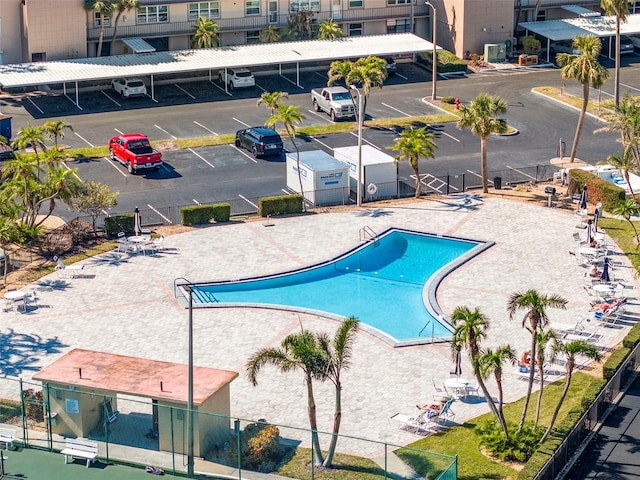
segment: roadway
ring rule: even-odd
[[[289,93],[288,103],[299,105],[306,118],[302,125],[331,124],[328,115],[312,111],[309,90],[326,85],[326,74],[322,71],[302,72],[299,88],[291,77],[265,73],[257,75],[257,87],[227,93],[217,84],[205,80],[165,82],[155,88],[155,101],[150,98],[122,100],[107,88],[80,92],[81,111],[68,99],[55,93],[32,93],[2,98],[2,112],[13,116],[14,133],[29,122],[36,125],[50,119],[65,118],[75,129],[67,133],[63,142],[72,148],[105,145],[109,137],[121,132],[140,131],[156,141],[230,133],[247,126],[262,125],[269,115],[268,109],[255,105],[262,91],[284,90]],[[279,194],[286,190],[284,157],[257,159],[231,145],[162,151],[167,164],[159,171],[132,176],[120,165],[105,158],[83,159],[69,163],[83,180],[101,181],[120,193],[115,211],[130,212],[135,206],[157,208],[172,205],[188,205],[238,199],[254,205],[259,196]],[[490,171],[522,171],[524,179],[532,176],[523,168],[549,164],[549,159],[557,155],[560,140],[564,139],[569,154],[579,112],[530,93],[533,87],[542,85],[561,86],[560,71],[554,68],[533,69],[502,70],[438,80],[438,96],[456,96],[465,104],[484,91],[499,95],[508,102],[507,122],[519,130],[519,135],[490,138],[488,148]],[[422,101],[431,94],[430,73],[410,63],[398,63],[398,75],[389,78],[382,89],[373,89],[367,107],[367,118],[401,117],[436,113],[437,109]],[[434,178],[465,173],[479,183],[480,140],[468,131],[457,130],[455,123],[429,126],[437,142],[436,160],[420,160],[420,170],[425,184],[443,188]],[[595,164],[620,149],[616,135],[608,133],[592,134],[601,124],[589,117],[585,120],[578,153],[581,159]],[[357,144],[355,132],[295,139],[300,150],[322,149],[331,152],[331,148]],[[640,57],[633,55],[621,70],[621,92],[640,93]],[[364,130],[363,141],[394,155],[388,149],[398,132],[381,129]],[[413,186],[412,170],[406,161],[400,164],[401,181]],[[614,82],[610,79],[600,93],[602,100],[611,99]],[[568,82],[565,89],[580,96],[581,86],[576,82]],[[285,139],[285,149],[294,151],[290,140]],[[592,91],[592,98],[598,98],[598,91]],[[72,211],[60,215],[72,218]]]

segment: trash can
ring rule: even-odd
[[[493,179],[493,183],[494,187],[496,190],[500,190],[501,188],[501,177],[499,176],[495,176]]]

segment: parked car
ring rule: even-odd
[[[551,52],[556,54],[559,53],[566,53],[574,55],[580,55],[582,52],[579,50],[574,48],[572,39],[567,40],[560,40],[550,43],[550,48]]]
[[[630,41],[631,41],[635,48],[636,48],[640,49],[640,35],[632,35],[628,36],[628,37]]]
[[[622,34],[620,37],[620,54],[630,54],[634,53],[634,44],[631,38]],[[611,37],[611,43],[612,47],[611,52],[612,56],[615,52],[615,37]],[[603,53],[608,54],[610,50],[606,49]]]
[[[397,66],[395,61],[392,57],[388,56],[383,56],[385,57],[381,57],[386,61],[386,65],[387,75],[389,76],[394,75],[397,71]]]
[[[255,76],[246,68],[228,68],[228,69],[219,71],[218,79],[221,84],[226,84],[229,90],[232,90],[236,88],[255,87]]]
[[[279,134],[274,130],[264,127],[252,127],[236,131],[235,146],[239,148],[249,149],[255,158],[265,155],[280,155],[283,151],[283,143]]]
[[[146,86],[142,80],[138,78],[120,78],[112,80],[111,84],[113,89],[124,98],[136,97],[137,96],[147,96],[147,91]]]
[[[111,160],[116,160],[128,168],[129,173],[134,174],[140,170],[149,169],[158,170],[163,163],[162,154],[153,148],[145,135],[138,133],[129,133],[113,137],[108,141],[109,151],[109,156]]]

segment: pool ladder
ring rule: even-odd
[[[435,323],[430,320],[428,320],[426,324],[423,327],[418,334],[418,337],[420,337],[423,332],[430,324],[431,326],[431,343],[434,343],[434,331]]]
[[[362,241],[371,240],[375,240],[378,236],[378,235],[372,228],[368,226],[363,226],[359,231],[359,240]]]

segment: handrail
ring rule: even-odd
[[[428,320],[426,324],[423,327],[418,334],[418,337],[421,337],[420,336],[425,329],[431,324],[431,343],[434,343],[434,333],[435,323],[430,320]]]
[[[183,280],[187,283],[185,284],[191,284],[191,282],[187,279],[184,277],[176,277],[173,282],[174,298],[177,298],[177,281],[179,280]]]
[[[425,329],[426,329],[428,325],[432,323],[430,319],[423,327],[418,334],[419,337]]]
[[[367,236],[369,240],[373,240],[377,238],[379,236],[378,235],[372,228],[368,226],[363,226],[359,231],[359,239],[360,241],[367,240]]]

